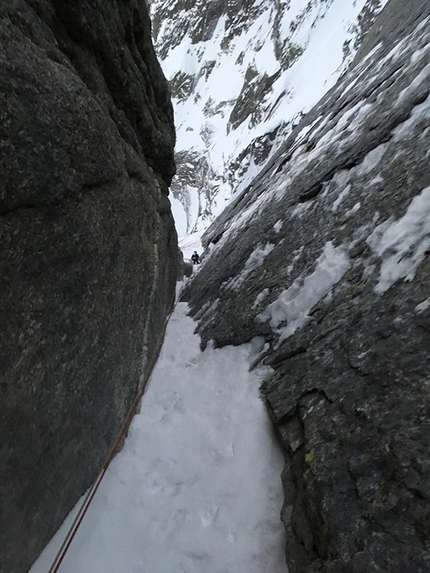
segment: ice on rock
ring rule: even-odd
[[[280,335],[279,343],[293,334],[306,323],[309,318],[308,313],[315,304],[320,301],[343,276],[350,266],[350,261],[342,246],[336,247],[329,241],[325,246],[322,253],[316,262],[316,269],[309,275],[296,279],[290,287],[286,290],[257,317],[262,322],[269,321],[270,326]]]
[[[424,259],[426,251],[430,248],[430,187],[426,187],[420,194],[413,198],[404,216],[396,221],[389,220],[376,227],[372,234],[368,237],[367,242],[371,248],[382,260],[378,284],[376,285],[375,290],[380,295],[387,290],[397,281],[402,278],[406,280],[413,280],[417,268]]]
[[[415,307],[415,311],[418,313],[424,312],[428,308],[430,307],[430,298],[428,298],[421,303],[419,304]]]
[[[225,285],[225,288],[236,289],[240,287],[240,286],[252,272],[260,266],[264,260],[272,251],[276,245],[269,243],[264,246],[258,244],[247,260],[245,264],[244,268],[241,273],[234,277],[228,280]]]

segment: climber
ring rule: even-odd
[[[198,251],[194,251],[192,256],[191,259],[193,262],[193,264],[199,264],[200,262],[200,258],[197,252]]]

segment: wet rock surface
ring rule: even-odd
[[[430,8],[427,2],[392,0],[381,13],[350,70],[306,117],[263,171],[206,232],[201,269],[188,282],[181,298],[188,301],[204,345],[212,338],[216,345],[239,344],[261,335],[266,345],[260,360],[274,369],[261,388],[287,457],[283,476],[285,503],[281,513],[287,531],[286,558],[291,573],[366,573],[370,571],[424,573],[430,569],[429,523],[430,510],[428,438],[430,430],[429,365],[430,304],[429,294],[430,204],[430,172],[427,161],[430,142],[429,50],[430,34]]]
[[[173,302],[178,263],[176,235],[167,192],[174,169],[173,157],[174,131],[169,89],[153,52],[149,18],[144,1],[95,1],[3,0],[0,6],[0,235],[1,247],[0,280],[1,343],[0,358],[0,572],[19,573],[27,570],[99,470],[160,343],[165,320]]]

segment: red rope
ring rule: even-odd
[[[102,468],[93,484],[86,494],[84,501],[69,530],[50,568],[48,573],[57,573],[84,517],[110,464],[116,453],[118,446],[124,438],[134,416],[138,405],[143,396],[151,374],[160,354],[168,322],[170,315],[165,323],[159,345],[156,353],[153,358],[142,387],[136,396],[131,406],[128,414],[122,426]]]

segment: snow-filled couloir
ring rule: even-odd
[[[176,161],[178,170],[172,184],[172,202],[179,235],[205,228],[226,206],[234,193],[240,192],[261,169],[264,164],[300,120],[334,84],[351,62],[366,32],[387,0],[224,0],[206,1],[150,0],[155,47],[165,74],[170,81],[177,133]]]

